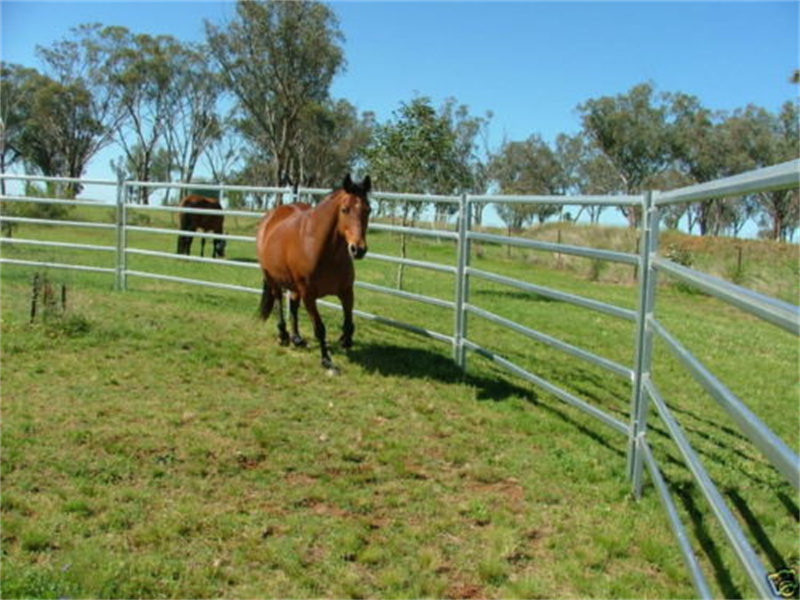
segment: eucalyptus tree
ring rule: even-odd
[[[2,171],[16,162],[22,162],[26,168],[48,176],[62,176],[80,178],[88,161],[96,150],[95,143],[102,130],[102,125],[93,118],[90,93],[80,84],[64,85],[34,70],[12,65],[2,65],[2,87],[0,104],[2,108]],[[58,193],[75,195],[80,189],[77,183],[56,186]]]
[[[23,159],[23,150],[22,139],[25,126],[30,117],[30,108],[32,104],[32,95],[36,87],[36,83],[41,76],[36,70],[24,67],[20,65],[1,62],[0,67],[0,172],[5,172],[12,166]],[[5,193],[5,180],[2,180],[2,193]]]
[[[369,144],[363,151],[365,166],[375,180],[380,181],[382,189],[421,194],[452,194],[474,190],[478,181],[476,174],[477,159],[475,139],[481,129],[484,118],[470,116],[468,106],[456,106],[455,100],[449,99],[437,110],[428,97],[418,97],[408,102],[402,102],[389,121],[376,125],[374,134]],[[409,211],[417,217],[424,207],[424,202],[405,205],[403,209],[407,219]]]
[[[493,113],[488,111],[482,115],[471,115],[468,105],[458,104],[456,98],[447,98],[440,109],[441,114],[454,134],[453,163],[459,176],[458,192],[486,193],[490,181],[488,163],[490,154],[488,142],[488,132]],[[437,220],[452,215],[456,209],[452,204],[437,205]],[[473,220],[480,225],[485,204],[475,203],[473,207]]]
[[[37,46],[36,52],[43,65],[43,77],[32,99],[28,138],[34,163],[49,174],[80,178],[90,160],[102,149],[112,143],[115,129],[121,118],[119,99],[116,89],[108,85],[105,75],[111,57],[108,46],[104,42],[104,28],[99,24],[86,24],[71,29],[68,35],[48,47]]]
[[[208,168],[214,181],[221,182],[228,182],[231,178],[235,166],[242,159],[243,141],[232,114],[218,117],[219,125],[218,135],[212,137],[202,150],[205,160],[205,164]]]
[[[671,151],[676,169],[686,176],[686,183],[703,183],[745,170],[736,160],[733,140],[726,134],[724,125],[726,114],[705,108],[697,97],[681,93],[667,95],[669,100],[670,138]],[[690,232],[696,223],[701,235],[719,235],[725,227],[739,222],[746,213],[746,203],[735,200],[710,199],[689,205],[686,209]]]
[[[295,162],[296,184],[311,187],[325,187],[342,179],[342,174],[354,170],[357,166],[360,150],[368,144],[374,127],[374,114],[368,112],[359,115],[356,107],[346,100],[341,99],[309,104],[301,114],[301,128],[303,133],[295,142],[293,155]]]
[[[80,84],[63,85],[45,76],[34,78],[35,83],[30,97],[29,114],[22,133],[22,149],[26,162],[34,166],[44,175],[80,178],[89,160],[97,151],[96,141],[103,131],[103,125],[93,118],[90,93]],[[79,189],[75,183],[66,187],[75,194]]]
[[[100,32],[110,57],[105,71],[106,83],[116,92],[122,116],[116,127],[116,139],[123,151],[127,162],[138,180],[151,181],[153,163],[164,142],[169,121],[175,116],[175,97],[172,91],[176,73],[175,58],[182,50],[181,43],[171,36],[152,36],[145,34],[135,34],[123,27],[109,27]],[[137,200],[144,204],[149,204],[149,188],[141,187]]]
[[[98,42],[101,29],[100,25],[85,25],[70,30],[70,34],[49,47],[37,46],[36,53],[43,66],[42,72],[17,66],[3,65],[3,89],[1,93],[3,133],[2,168],[22,159],[28,166],[46,175],[80,178],[90,160],[113,140],[113,129],[119,118],[117,99],[102,77],[109,56]],[[67,186],[67,193],[76,193],[79,189],[77,183]]]
[[[175,162],[168,171],[177,171],[179,181],[186,183],[190,182],[200,159],[205,151],[222,136],[222,123],[219,115],[218,104],[222,89],[219,74],[212,69],[207,59],[207,49],[199,45],[185,44],[174,46],[170,61],[171,76],[168,89],[169,93],[167,104],[170,108],[170,113],[164,120],[164,138],[168,154]]]
[[[564,170],[555,153],[537,133],[522,141],[506,141],[490,162],[489,173],[503,194],[514,195],[556,195],[564,192],[567,184]],[[495,207],[499,216],[510,230],[520,230],[527,224],[538,218],[540,224],[558,212],[558,204],[498,203]]]
[[[36,86],[31,83],[41,77],[37,71],[15,64],[0,62],[0,172],[4,173],[13,166],[24,159],[24,148],[23,135],[26,124],[29,120],[32,93]],[[5,216],[19,216],[23,211],[23,207],[17,203],[0,202],[0,209]],[[3,235],[11,237],[18,224],[4,220],[0,225]],[[6,182],[4,178],[0,182],[0,194],[6,195]]]
[[[561,168],[566,192],[579,195],[610,195],[621,192],[621,181],[609,159],[590,142],[584,133],[579,133],[575,135],[560,134],[556,139],[554,151]],[[604,208],[603,206],[589,205],[580,208],[574,218],[576,222],[584,211],[588,212],[590,223],[597,223]]]
[[[763,228],[762,233],[773,240],[788,241],[792,239],[800,221],[800,194],[796,188],[763,193],[758,195],[757,200],[762,211],[760,223]],[[800,155],[800,108],[797,100],[785,102],[777,115],[772,115],[771,124],[770,146],[766,153],[770,165],[797,159]]]
[[[322,105],[329,97],[329,89],[334,76],[344,68],[343,37],[335,14],[328,4],[301,0],[293,2],[241,0],[237,3],[235,17],[223,28],[206,21],[206,36],[211,55],[217,63],[225,85],[234,95],[241,113],[250,121],[250,137],[262,148],[269,161],[272,183],[277,184],[298,180],[299,165],[296,154],[302,130],[304,112],[314,105]]]
[[[667,123],[667,106],[663,95],[656,96],[652,84],[644,83],[635,86],[626,93],[588,100],[577,107],[581,115],[584,132],[613,165],[622,183],[623,190],[628,194],[641,193],[655,177],[667,170],[671,161],[670,135]],[[640,217],[639,210],[632,207],[619,207],[631,226],[637,226]]]
[[[382,189],[420,194],[452,194],[470,191],[476,183],[473,145],[480,127],[470,125],[471,117],[467,108],[456,106],[455,100],[448,100],[437,110],[428,97],[418,97],[408,102],[402,102],[389,121],[376,125],[374,135],[362,154],[365,168]],[[428,203],[424,201],[406,201],[399,206],[401,219],[404,226],[417,220]],[[406,256],[406,235],[401,237],[401,255]],[[403,270],[401,265],[398,275],[398,287],[402,287]]]

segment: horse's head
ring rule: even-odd
[[[354,183],[348,173],[343,182],[339,203],[338,232],[346,241],[350,256],[354,259],[362,259],[367,252],[366,235],[370,211],[370,207],[367,196],[371,188],[371,178],[367,175],[360,184]]]

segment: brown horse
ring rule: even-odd
[[[257,255],[263,274],[263,289],[260,306],[261,319],[267,320],[277,299],[279,303],[278,328],[281,346],[291,342],[296,346],[304,346],[305,342],[298,332],[297,311],[301,300],[314,324],[315,337],[319,340],[323,368],[334,370],[325,340],[326,331],[316,305],[316,299],[328,295],[339,297],[344,313],[343,333],[340,339],[342,347],[351,348],[354,329],[352,317],[354,273],[353,259],[362,259],[367,252],[366,237],[370,208],[367,195],[371,187],[370,176],[366,177],[361,184],[354,183],[349,174],[344,179],[342,187],[329,194],[315,207],[302,203],[282,205],[267,213],[260,223],[257,235]],[[282,290],[290,290],[290,312],[292,323],[292,337],[288,334],[283,313]]]
[[[206,215],[194,213],[180,213],[179,222],[181,231],[193,231],[201,230],[223,235],[224,215]],[[189,195],[180,200],[179,207],[197,209],[221,210],[222,208],[218,200],[197,195]],[[190,255],[193,236],[178,236],[177,254]],[[226,239],[214,239],[212,258],[224,258]],[[204,256],[206,238],[201,238],[201,256]]]

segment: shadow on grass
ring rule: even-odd
[[[702,443],[692,442],[692,448],[705,461],[712,462],[730,471],[737,471],[737,477],[745,478],[761,486],[770,487],[774,485],[772,480],[761,476],[751,470],[748,465],[759,462],[761,456],[751,444],[748,450],[739,449],[742,441],[749,442],[748,438],[736,431],[715,421],[697,416],[688,411],[670,405],[669,410],[693,419],[697,426],[679,422],[684,431],[691,436],[696,436]],[[673,439],[660,420],[652,419],[648,426],[649,434],[674,445]],[[800,522],[797,505],[787,497],[778,495],[791,517]],[[682,468],[686,468],[684,460],[668,456],[666,460]],[[712,431],[700,429],[704,426]]]
[[[759,522],[746,500],[734,489],[726,490],[726,494],[736,509],[758,544],[769,561],[773,570],[779,570],[787,567],[790,561],[784,558],[772,542],[767,532]]]
[[[474,296],[481,296],[489,298],[512,299],[534,302],[538,302],[551,303],[558,302],[560,301],[546,296],[537,294],[532,292],[512,291],[482,290],[474,290],[470,293]]]
[[[499,373],[494,377],[486,377],[463,373],[452,359],[440,353],[426,349],[407,347],[386,343],[361,343],[348,352],[349,360],[362,366],[367,372],[384,376],[395,376],[431,379],[450,384],[463,384],[477,388],[477,400],[501,402],[517,397],[523,399],[540,409],[550,413],[576,428],[580,432],[621,457],[625,457],[625,452],[603,435],[574,419],[562,409],[562,404],[542,403],[536,393],[528,387],[522,387],[505,379],[504,374]]]
[[[704,513],[695,501],[696,487],[692,481],[675,486],[678,499],[684,506],[690,518],[697,539],[704,553],[711,564],[712,570],[718,584],[725,598],[743,598],[742,592],[733,580],[730,571],[723,560],[719,549],[716,543],[711,537]]]
[[[534,392],[503,380],[465,375],[451,359],[437,352],[420,348],[412,348],[389,344],[361,343],[347,353],[350,360],[359,364],[370,373],[385,376],[399,376],[423,379],[433,379],[444,383],[455,384],[463,383],[475,387],[478,391],[478,400],[504,401],[512,397],[519,397],[536,404],[537,398]]]
[[[227,259],[233,262],[244,263],[248,263],[253,264],[258,263],[258,259],[254,257],[253,258],[245,257],[232,257]]]
[[[684,481],[676,482],[665,476],[668,485],[674,493],[676,501],[683,505],[688,515],[697,540],[711,566],[711,570],[725,598],[743,598],[743,592],[733,580],[731,567],[726,563],[720,550],[720,545],[729,545],[725,537],[714,539],[720,534],[711,532],[718,529],[718,521],[698,504],[697,500],[703,501],[698,485],[693,481]],[[772,541],[768,533],[760,523],[747,502],[735,489],[728,489],[723,492],[739,515],[743,524],[749,529],[756,546],[767,559],[773,570],[785,569],[791,563],[792,557],[783,557]],[[778,493],[778,497],[792,515],[797,516],[797,505],[783,493]],[[682,465],[681,461],[668,455],[667,461],[677,465]]]

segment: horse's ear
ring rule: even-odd
[[[353,184],[350,173],[348,173],[345,177],[343,181],[342,187],[346,192],[351,193],[352,193]]]
[[[367,175],[364,179],[362,183],[362,188],[363,186],[364,193],[366,193],[370,192],[371,188],[371,179],[369,175]]]

